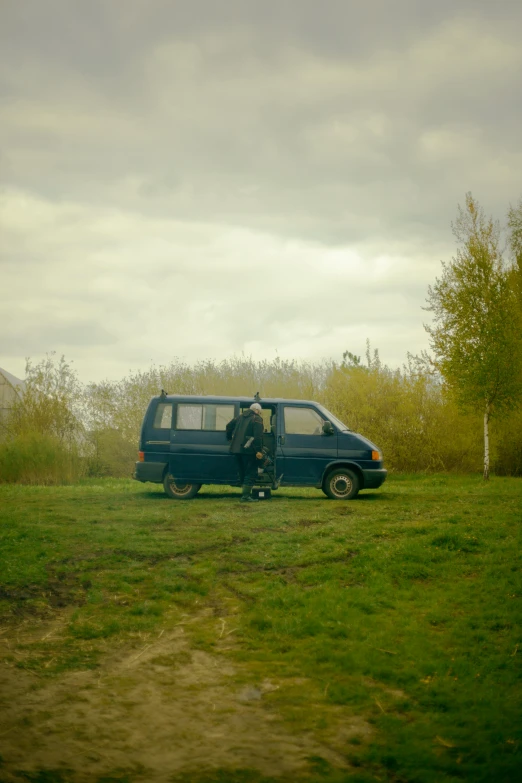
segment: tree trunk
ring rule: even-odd
[[[490,457],[489,450],[489,427],[490,407],[489,402],[486,405],[486,409],[484,415],[484,467],[483,478],[485,482],[489,480]]]

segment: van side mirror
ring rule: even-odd
[[[333,435],[335,432],[334,428],[331,422],[326,420],[323,424],[323,434],[328,435]]]

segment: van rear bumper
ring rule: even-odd
[[[364,480],[364,489],[378,488],[383,484],[386,479],[387,475],[387,469],[362,469]]]
[[[141,482],[147,482],[162,483],[164,473],[167,463],[155,462],[136,462],[135,467],[134,478]]]

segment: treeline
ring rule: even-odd
[[[178,360],[129,375],[117,382],[81,384],[70,364],[51,355],[38,364],[27,363],[25,394],[16,401],[5,424],[0,455],[0,481],[39,483],[72,481],[82,476],[131,476],[136,456],[140,427],[149,399],[163,390],[178,394],[219,395],[277,397],[311,399],[322,403],[351,429],[361,432],[382,448],[388,468],[393,471],[482,471],[485,479],[493,473],[522,476],[522,200],[508,211],[504,237],[500,224],[487,216],[469,192],[453,226],[457,246],[456,257],[442,265],[442,274],[428,290],[427,309],[433,313],[432,325],[426,325],[432,356],[410,357],[401,369],[392,369],[381,362],[377,349],[372,352],[368,343],[365,359],[346,351],[341,361],[307,362],[238,358],[217,362],[210,360],[191,365]]]
[[[27,363],[26,394],[16,402],[4,427],[2,448],[0,452],[0,482],[53,483],[72,482],[83,476],[100,477],[132,476],[142,419],[150,398],[164,389],[170,393],[234,395],[252,397],[258,390],[263,398],[273,396],[316,400],[322,403],[349,427],[367,436],[383,449],[387,467],[397,472],[434,471],[476,472],[481,470],[482,448],[480,416],[461,413],[442,381],[426,363],[411,357],[402,369],[392,369],[381,362],[377,351],[368,347],[364,360],[346,351],[342,362],[257,361],[242,357],[220,362],[206,361],[192,365],[176,360],[166,365],[131,374],[119,381],[81,384],[70,364],[51,355],[39,364]],[[494,471],[501,474],[522,475],[522,405],[497,427],[492,445]]]

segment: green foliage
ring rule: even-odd
[[[90,476],[109,477],[127,477],[132,475],[136,458],[136,442],[126,441],[120,431],[108,425],[105,429],[101,427],[95,430],[91,430],[87,435],[87,442],[90,446],[86,460],[86,473]]]
[[[466,197],[466,209],[459,208],[459,214],[453,229],[458,243],[457,256],[449,263],[443,263],[443,274],[428,291],[428,310],[434,313],[434,324],[426,327],[436,359],[436,365],[454,393],[460,406],[491,415],[495,411],[509,410],[516,406],[522,395],[522,323],[513,289],[499,249],[499,226],[488,218],[469,192]]]
[[[494,468],[497,475],[507,475],[522,476],[522,406],[508,415],[497,425],[495,435],[495,446],[494,451],[495,455],[494,464]]]
[[[444,273],[428,291],[428,310],[434,313],[433,325],[425,325],[435,357],[435,364],[462,409],[482,413],[484,418],[484,479],[488,479],[490,467],[489,434],[489,420],[493,414],[504,414],[520,406],[522,398],[522,312],[519,283],[520,269],[505,266],[499,246],[500,228],[491,218],[487,219],[479,205],[468,192],[465,209],[459,207],[459,214],[453,229],[458,244],[457,255],[450,263],[442,263]],[[513,209],[510,214],[510,242],[515,256],[520,250],[518,217]]]
[[[83,464],[75,444],[66,443],[53,435],[37,432],[24,433],[3,443],[0,452],[0,482],[28,484],[57,484],[70,483],[78,480],[83,471]]]
[[[326,406],[352,429],[362,433],[377,444],[384,452],[387,467],[399,471],[438,471],[443,470],[474,471],[480,467],[480,441],[473,418],[460,414],[454,402],[446,393],[440,381],[411,358],[407,367],[394,371],[381,363],[376,350],[372,357],[369,345],[366,356],[367,366],[351,363],[333,369],[326,381],[323,399]]]
[[[7,438],[2,444],[0,455],[0,481],[30,484],[56,484],[76,481],[83,472],[83,465],[80,458],[83,430],[81,417],[82,389],[75,372],[63,356],[57,361],[51,352],[42,362],[34,364],[28,359],[26,367],[25,391],[14,403],[7,421]]]
[[[8,430],[12,437],[30,433],[50,436],[65,443],[78,442],[82,432],[81,414],[82,396],[82,388],[76,373],[62,355],[59,361],[54,360],[54,354],[50,352],[44,360],[34,365],[28,359],[26,366],[25,391],[14,404],[10,413]]]
[[[349,351],[345,351],[343,354],[343,358],[342,367],[361,367],[361,357],[354,354]]]
[[[508,221],[509,243],[513,258],[521,275],[522,273],[522,197],[516,207],[511,206],[508,212]]]

